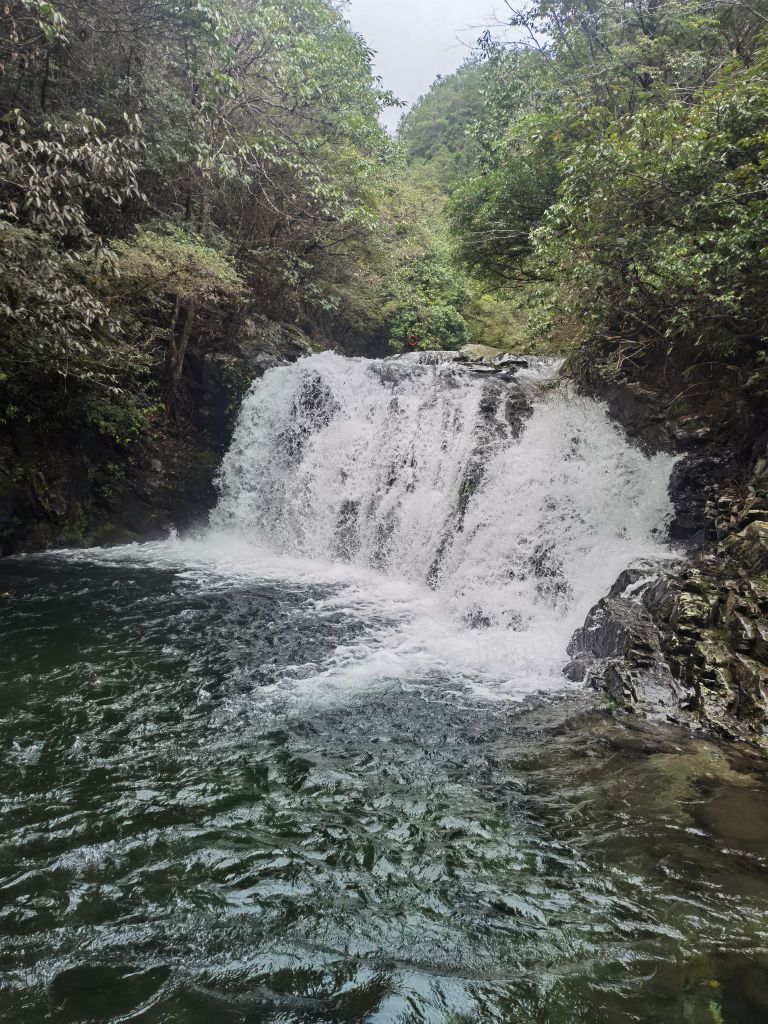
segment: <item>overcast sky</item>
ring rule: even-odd
[[[376,70],[385,87],[410,104],[426,91],[437,75],[451,73],[462,63],[494,12],[500,5],[500,0],[352,0],[345,14],[355,31],[360,32],[372,48],[377,51]],[[395,127],[403,111],[387,111],[386,122],[391,127]]]

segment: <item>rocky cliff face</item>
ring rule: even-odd
[[[20,418],[0,427],[0,555],[51,547],[118,543],[162,537],[171,529],[186,529],[205,522],[216,500],[214,478],[229,442],[239,404],[250,383],[271,367],[312,352],[312,341],[295,326],[275,323],[264,318],[253,318],[241,327],[236,344],[214,346],[191,343],[184,369],[177,416],[170,420],[158,411],[142,434],[126,443],[103,431],[98,424],[63,418],[46,422]]]
[[[603,398],[631,436],[646,449],[674,451],[682,455],[670,482],[675,511],[669,535],[687,557],[670,564],[641,566],[622,575],[609,595],[594,607],[571,643],[567,674],[605,690],[619,708],[653,718],[663,718],[730,738],[768,746],[768,446],[763,412],[740,407],[741,397],[723,393],[720,405],[710,400],[697,407],[676,408],[659,383],[607,375],[594,368],[580,376],[585,389]]]

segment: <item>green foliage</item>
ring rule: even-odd
[[[147,395],[140,392],[108,395],[92,391],[84,395],[79,412],[83,422],[96,428],[101,435],[126,448],[135,444],[145,435],[160,412],[161,407],[149,399]]]
[[[141,199],[138,178],[141,143],[134,137],[139,124],[135,118],[125,118],[123,136],[109,137],[104,123],[80,111],[69,118],[46,122],[35,135],[17,108],[3,118],[0,142],[0,344],[7,386],[19,394],[26,380],[49,376],[115,389],[122,371],[131,371],[135,354],[117,349],[121,326],[104,301],[101,281],[114,272],[114,252],[94,228],[94,213]]]
[[[690,0],[646,0],[628,6],[617,1],[557,3],[536,2],[516,11],[509,21],[516,42],[505,44],[485,38],[484,108],[472,131],[482,153],[476,171],[452,196],[450,214],[462,258],[473,273],[509,297],[511,282],[533,282],[546,291],[529,306],[531,328],[551,338],[570,337],[571,342],[621,339],[623,358],[642,359],[643,349],[653,345],[682,370],[709,367],[710,375],[737,370],[747,388],[763,389],[767,329],[765,287],[768,270],[768,186],[766,181],[767,81],[766,49],[760,34],[768,23],[764,4],[703,6]],[[519,294],[531,296],[529,284]]]
[[[550,321],[553,290],[550,285],[539,283],[518,284],[502,291],[488,291],[478,282],[471,280],[468,300],[461,309],[469,325],[472,342],[523,354],[545,355],[560,354],[567,346],[568,339],[556,334]]]
[[[694,104],[678,102],[644,109],[603,133],[599,140],[581,144],[573,149],[558,198],[533,236],[537,261],[567,284],[563,303],[567,312],[580,317],[598,332],[609,326],[623,335],[651,340],[688,341],[702,350],[702,359],[739,360],[764,346],[768,324],[768,50],[762,49],[748,68],[733,64],[716,87],[702,91]]]
[[[125,296],[134,300],[140,297],[153,305],[165,297],[172,296],[187,300],[191,299],[234,302],[243,297],[244,283],[230,255],[193,232],[172,224],[166,224],[156,228],[140,228],[131,239],[114,242],[120,280],[115,285]]]
[[[472,167],[479,154],[479,148],[469,129],[481,115],[483,100],[483,66],[474,59],[450,76],[438,78],[428,91],[402,119],[399,134],[409,163],[421,177],[434,183],[441,191],[450,194]]]
[[[169,412],[175,402],[188,346],[228,346],[241,320],[254,310],[279,318],[308,320],[338,304],[352,252],[371,239],[391,145],[378,121],[379,108],[394,101],[374,81],[369,48],[347,26],[334,0],[201,0],[163,4],[118,0],[7,0],[0,23],[0,380],[3,408],[24,416],[24,393],[66,398],[73,416],[87,416],[84,394],[111,395],[118,406],[135,390],[136,406],[145,407],[143,369],[152,365],[157,397],[165,389]]]
[[[395,352],[411,350],[431,350],[435,349],[452,350],[458,349],[469,342],[470,336],[467,322],[457,308],[438,298],[434,298],[418,290],[413,290],[398,304],[390,320],[390,345]]]
[[[415,171],[398,162],[391,165],[376,213],[378,226],[377,234],[359,249],[346,285],[341,291],[339,312],[344,321],[364,335],[383,337],[396,352],[406,348],[457,348],[470,338],[462,310],[468,296],[466,276],[457,265],[444,214],[445,198]]]
[[[102,258],[109,259],[109,251],[91,227],[92,218],[86,211],[86,204],[92,208],[102,206],[120,207],[134,199],[143,199],[137,180],[142,144],[135,135],[141,127],[137,117],[125,117],[125,133],[119,137],[109,137],[104,123],[80,110],[68,119],[49,121],[40,126],[35,137],[18,108],[3,116],[0,134],[0,165],[3,171],[0,187],[0,221],[30,225],[58,238],[69,247],[89,245],[102,247]]]
[[[110,387],[116,385],[119,362],[117,351],[119,328],[93,283],[95,269],[74,254],[61,251],[54,237],[29,229],[6,225],[0,227],[0,352],[6,385],[23,394],[27,379],[46,376],[85,381],[95,385]]]
[[[409,166],[409,178],[425,196],[418,207],[406,207],[408,224],[429,221],[431,238],[425,249],[433,253],[440,268],[436,275],[431,267],[413,294],[409,289],[413,282],[404,282],[402,315],[393,324],[393,346],[422,345],[426,347],[458,347],[468,341],[527,351],[540,343],[533,339],[531,290],[509,288],[509,248],[514,244],[530,249],[527,229],[515,241],[509,218],[516,215],[522,194],[520,187],[513,198],[497,194],[508,187],[509,178],[501,174],[472,175],[483,151],[478,127],[494,88],[489,65],[474,57],[455,74],[438,80],[402,120],[399,134]],[[531,163],[532,146],[525,146],[516,158],[528,187],[527,208],[534,204],[539,214],[546,209],[554,191],[551,163]],[[497,248],[504,237],[504,258],[494,261],[495,249],[486,244],[489,237]],[[488,278],[495,262],[494,294],[478,278]],[[498,225],[499,216],[493,205],[503,205],[508,220]],[[449,231],[451,224],[459,241],[459,251]],[[494,222],[480,223],[487,212]],[[408,267],[407,258],[400,258],[399,267]]]
[[[531,232],[554,200],[560,177],[558,160],[562,136],[555,124],[541,123],[531,116],[520,120],[496,148],[493,161],[486,164],[481,173],[469,179],[454,196],[450,214],[453,227],[460,241],[461,256],[472,272],[493,285],[503,286],[514,280],[529,281],[532,275],[527,262],[531,251]]]
[[[457,271],[447,240],[434,234],[422,246],[403,253],[395,280],[398,292],[388,304],[390,345],[396,351],[407,349],[458,349],[470,340],[469,328],[461,311],[466,299],[465,283]]]

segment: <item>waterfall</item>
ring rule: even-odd
[[[631,445],[600,404],[554,382],[555,365],[539,365],[516,376],[474,373],[450,360],[413,356],[390,360],[350,359],[326,352],[268,372],[247,395],[220,476],[220,501],[211,521],[214,533],[233,533],[278,556],[367,571],[382,591],[400,584],[421,595],[415,620],[404,614],[396,646],[400,652],[430,646],[433,658],[458,671],[479,669],[504,680],[513,693],[558,682],[568,640],[593,605],[633,559],[665,555],[665,525],[671,510],[667,486],[674,459],[664,455],[648,457]]]

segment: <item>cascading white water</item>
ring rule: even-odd
[[[235,532],[274,554],[374,571],[382,589],[409,583],[411,604],[398,633],[390,637],[389,653],[402,662],[416,651],[430,651],[426,662],[457,672],[492,676],[514,694],[561,682],[567,639],[625,566],[637,558],[664,555],[664,525],[669,514],[668,481],[674,460],[661,454],[650,459],[629,443],[599,403],[547,385],[555,370],[521,373],[514,383],[476,375],[449,362],[412,357],[382,361],[344,358],[327,352],[269,372],[248,394],[220,477],[221,497],[213,518],[214,531]]]

